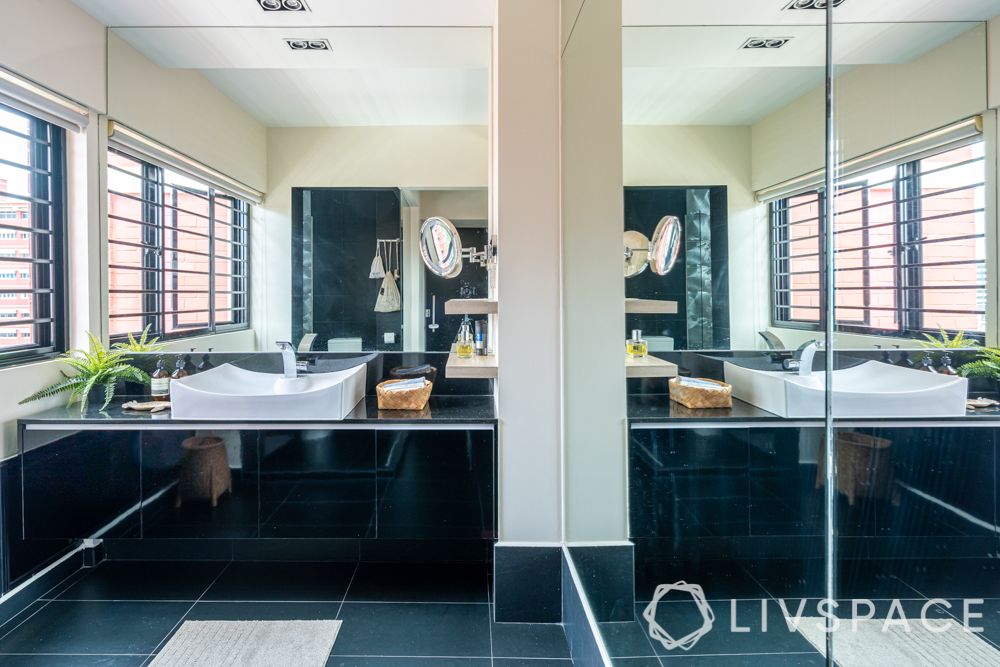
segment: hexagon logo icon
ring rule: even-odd
[[[702,588],[696,584],[689,584],[684,581],[679,581],[672,584],[662,584],[657,587],[651,600],[644,610],[643,617],[648,622],[648,631],[650,638],[657,640],[667,651],[679,648],[687,652],[704,636],[713,628],[715,618],[714,613],[707,601]],[[656,621],[657,606],[664,596],[672,590],[686,592],[691,596],[702,616],[702,623],[699,628],[681,637],[675,638]]]

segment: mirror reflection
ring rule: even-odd
[[[304,351],[449,351],[463,318],[445,311],[448,300],[488,297],[490,266],[468,248],[492,248],[487,212],[489,28],[380,28],[130,27],[111,29],[108,52],[109,108],[109,303],[112,338],[149,330],[163,339],[190,337],[183,345],[229,351],[274,350],[274,340],[288,340]],[[160,96],[156,89],[165,82],[181,84],[203,103],[196,107]]]
[[[995,308],[990,230],[995,189],[992,171],[995,119],[988,109],[985,24],[978,22],[877,22],[851,13],[834,27],[834,117],[838,161],[831,226],[825,221],[824,30],[823,25],[627,26],[623,30],[626,337],[638,328],[654,351],[712,349],[794,349],[824,336],[820,310],[825,298],[823,233],[832,231],[836,311],[835,344],[838,348],[908,347],[961,332],[980,342],[991,342]],[[665,215],[678,219],[677,269],[661,274],[646,269],[645,242]]]

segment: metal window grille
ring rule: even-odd
[[[196,180],[113,149],[109,149],[108,168],[109,284],[110,335],[114,341],[149,327],[150,333],[166,340],[242,329],[249,327],[249,204]]]
[[[837,184],[833,230],[836,327],[840,331],[910,337],[942,329],[983,335],[986,322],[985,171],[983,141],[978,140],[931,155],[850,177]],[[815,190],[769,203],[771,248],[772,324],[785,327],[815,329],[821,328],[825,258],[821,241],[827,225],[823,215],[825,192]]]
[[[0,104],[0,277],[0,293],[6,312],[0,331],[0,364],[16,363],[63,351],[66,344],[65,227],[65,130],[43,120]]]

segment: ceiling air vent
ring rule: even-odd
[[[267,12],[300,11],[310,11],[304,0],[257,0],[261,9]]]
[[[746,49],[776,49],[780,48],[789,42],[793,38],[789,37],[751,37],[739,48]]]
[[[294,51],[330,51],[331,47],[328,39],[310,39],[286,38],[284,40],[290,49]]]
[[[810,9],[819,10],[825,10],[828,4],[835,8],[840,6],[845,0],[794,0],[784,8],[787,10],[806,10]]]

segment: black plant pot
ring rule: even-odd
[[[970,378],[968,392],[969,396],[974,398],[982,396],[991,397],[996,397],[1000,396],[1000,381],[992,378],[980,378]]]

